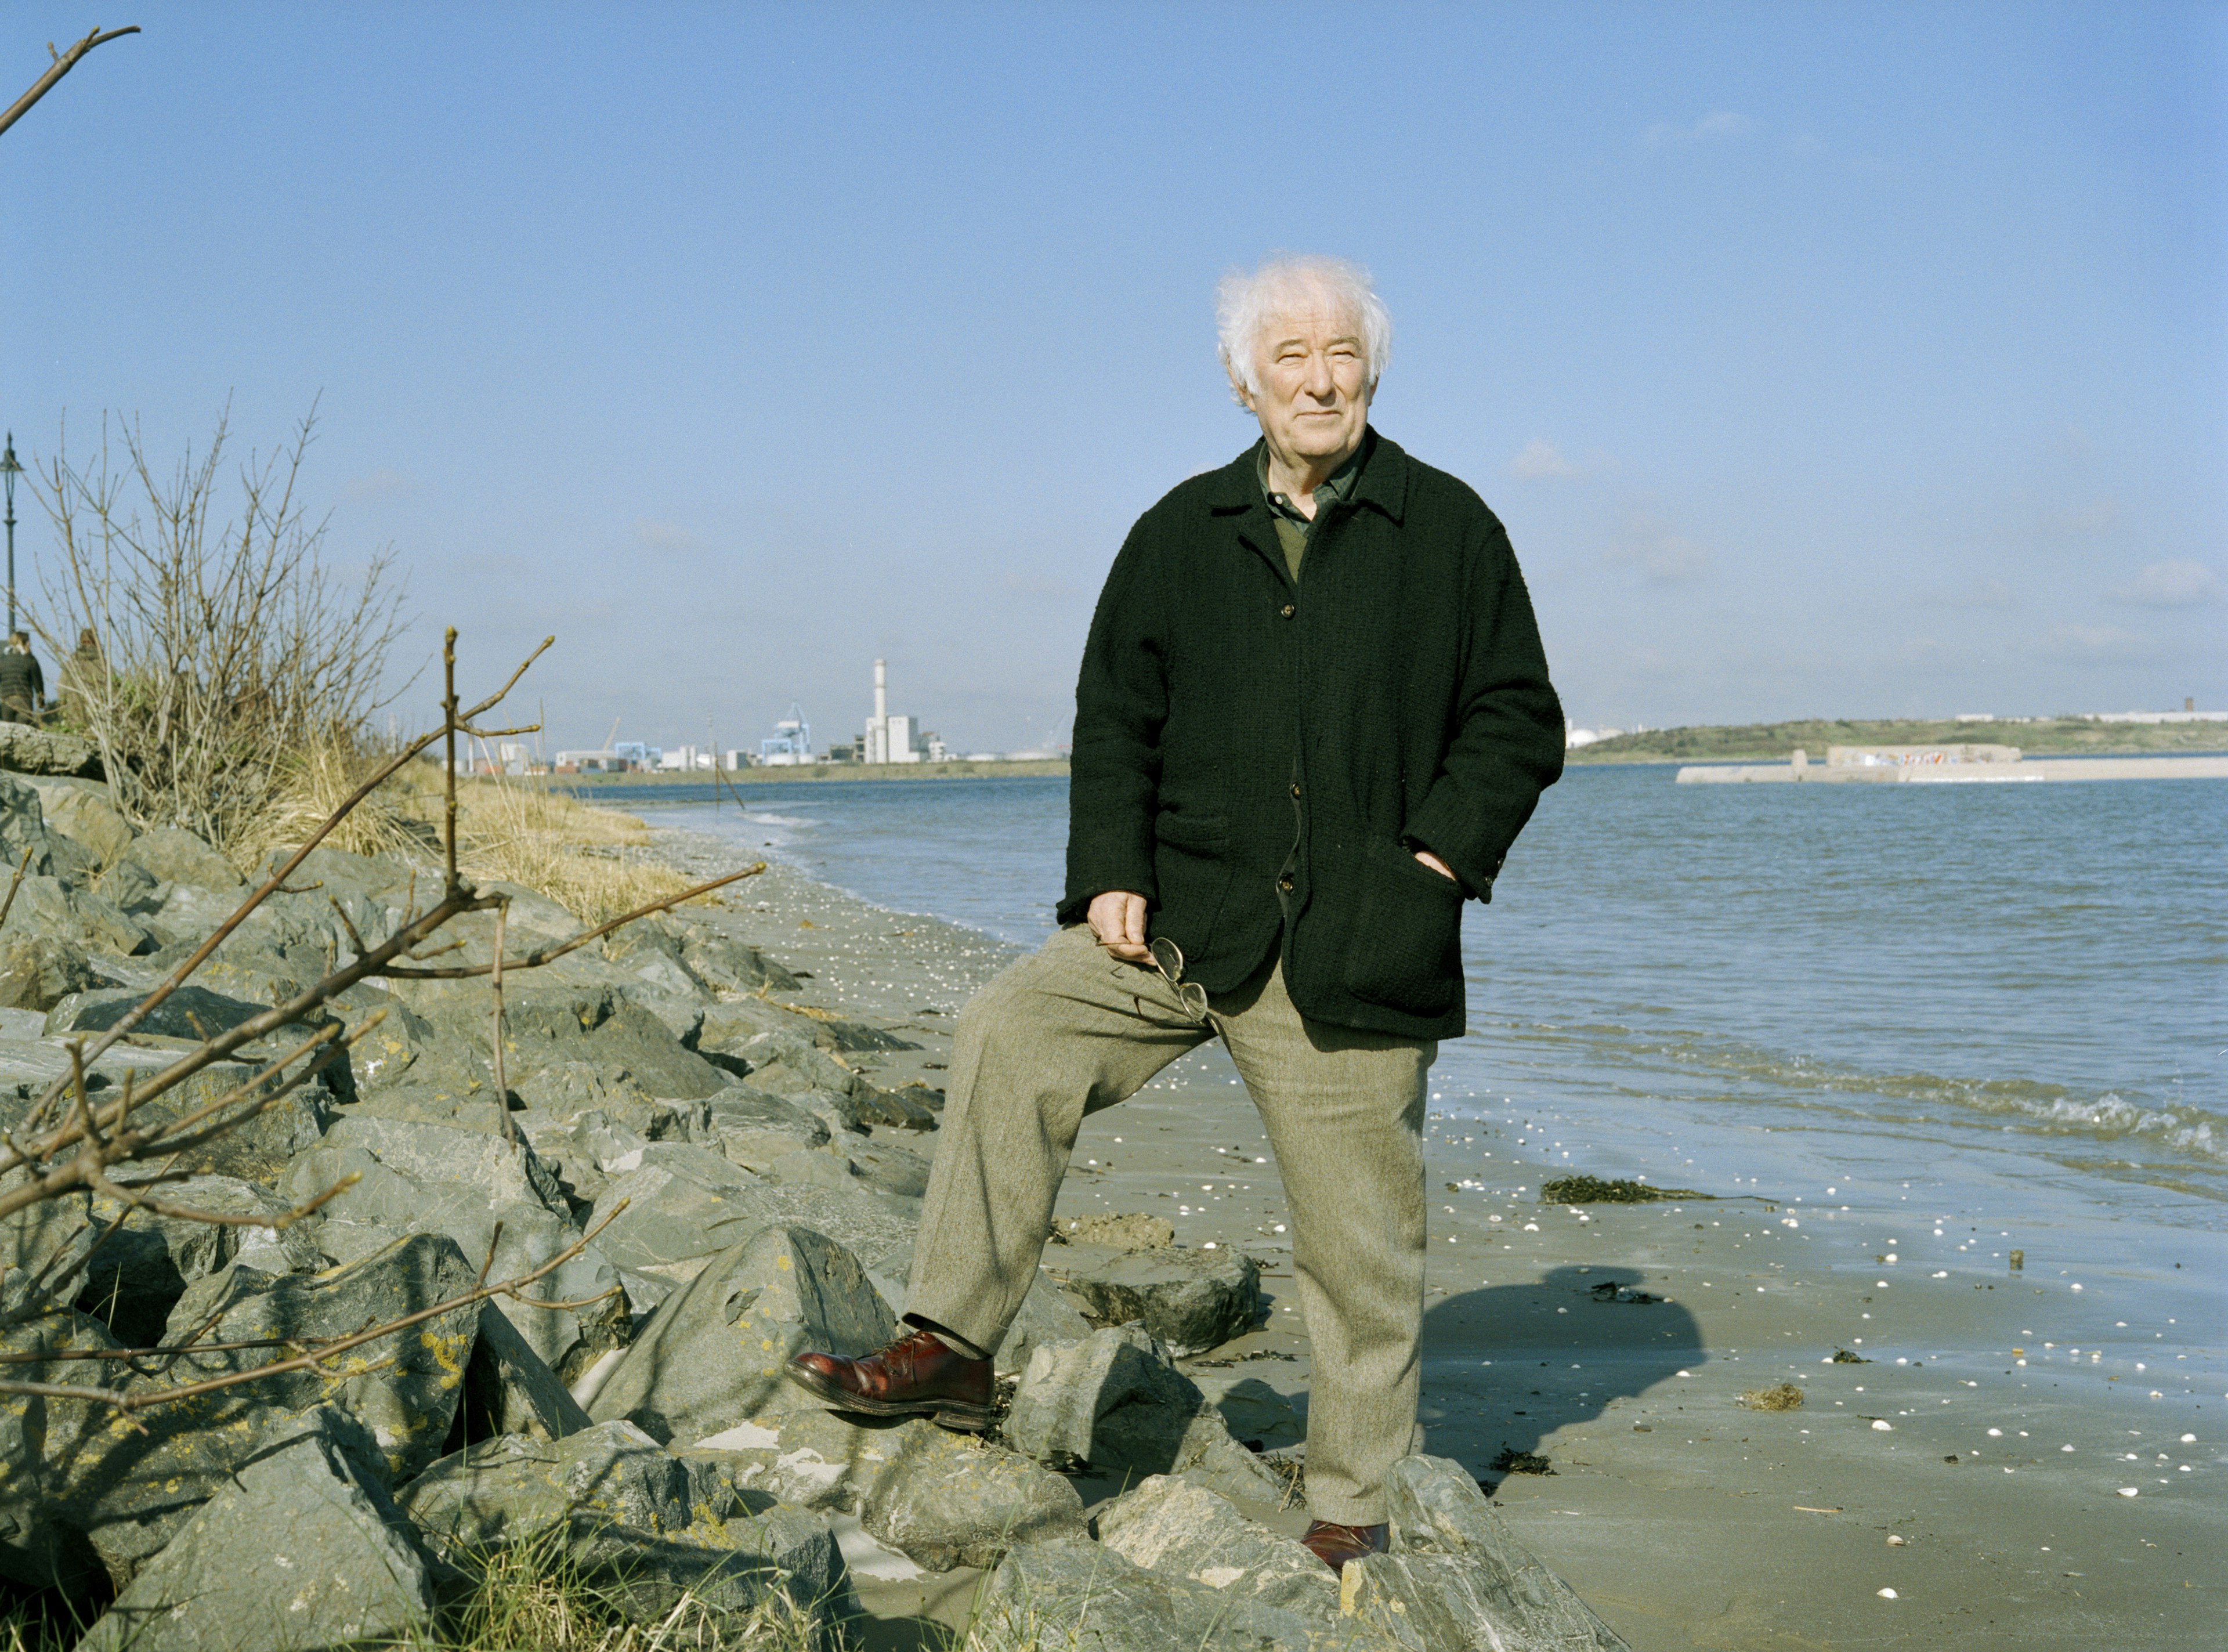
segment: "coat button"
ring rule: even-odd
[[[1296,782],[1290,784],[1290,794],[1295,799],[1302,797],[1302,789],[1299,784]]]
[[[1294,879],[1289,874],[1279,877],[1277,880],[1277,887],[1283,893],[1290,893],[1295,890],[1296,886]]]
[[[1296,611],[1296,605],[1287,604],[1281,608],[1281,616],[1288,619],[1294,618]]]

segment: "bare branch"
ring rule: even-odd
[[[0,901],[0,925],[3,925],[22,881],[34,850],[33,846],[27,846],[11,879],[4,901]]]
[[[0,133],[10,127],[54,86],[92,49],[110,41],[141,32],[138,25],[102,33],[97,27],[84,38],[73,45],[67,51],[55,56],[48,69],[21,96],[0,115]]]
[[[510,1116],[505,1067],[503,970],[509,900],[500,901],[496,909],[491,970],[493,1027],[491,1047],[496,1103],[503,1125],[505,1141],[515,1147],[519,1140],[516,1124]]]

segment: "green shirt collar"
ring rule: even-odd
[[[1313,520],[1303,515],[1287,496],[1270,490],[1266,440],[1258,442],[1255,450],[1255,472],[1260,489],[1272,515],[1309,529],[1332,503],[1351,501],[1361,476],[1364,460],[1370,445],[1367,437],[1352,455],[1313,492],[1318,516]]]

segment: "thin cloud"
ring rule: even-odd
[[[1709,556],[1706,547],[1673,531],[1669,524],[1645,511],[1635,511],[1627,517],[1617,542],[1608,553],[1610,561],[1638,567],[1651,582],[1664,584],[1692,584],[1706,577]]]
[[[1754,124],[1748,117],[1732,111],[1719,111],[1706,114],[1690,125],[1657,123],[1648,127],[1642,136],[1644,145],[1654,148],[1729,140],[1743,137],[1753,129]]]
[[[2166,609],[2207,606],[2221,600],[2222,582],[2211,568],[2191,560],[2168,560],[2152,563],[2142,568],[2133,581],[2111,592],[2113,600],[2127,605]]]
[[[1567,458],[1554,444],[1544,439],[1535,438],[1509,462],[1508,468],[1512,477],[1525,481],[1572,479],[1583,474],[1579,467]]]
[[[382,467],[344,484],[344,495],[350,499],[361,499],[400,494],[414,490],[419,485],[415,479],[394,470]]]

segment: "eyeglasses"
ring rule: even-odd
[[[1198,983],[1183,980],[1184,959],[1181,949],[1171,938],[1164,936],[1151,940],[1149,949],[1156,967],[1170,985],[1185,1013],[1194,1021],[1205,1021],[1208,1008],[1207,989]]]

